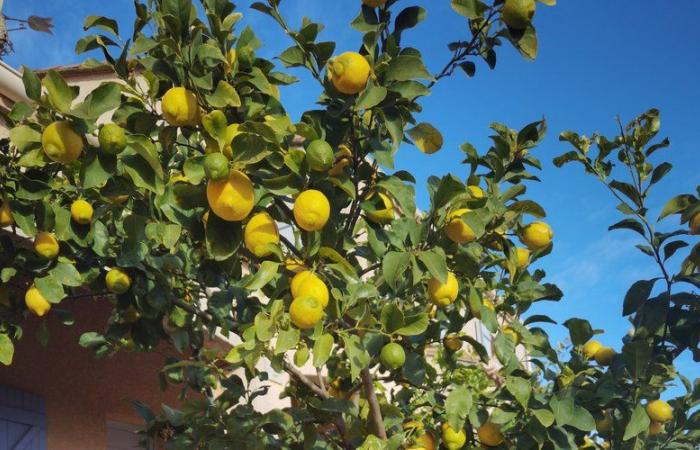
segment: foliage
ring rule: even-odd
[[[650,145],[658,130],[658,113],[650,110],[614,139],[562,134],[575,148],[556,162],[579,161],[617,196],[626,219],[610,228],[632,228],[647,241],[639,248],[653,258],[664,276],[634,284],[624,301],[624,314],[631,316],[636,328],[608,369],[584,358],[581,347],[598,332],[583,318],[565,321],[573,344],[566,358],[555,350],[541,324],[555,322],[547,316],[526,314],[535,302],[560,301],[563,292],[545,281],[545,272],[522,263],[515,239],[528,224],[547,215],[540,205],[525,195],[542,164],[532,153],[547,131],[544,119],[518,130],[494,123],[491,147],[483,153],[464,143],[464,175],[428,179],[429,208],[420,212],[415,203],[415,180],[409,172],[392,171],[395,154],[404,142],[428,154],[440,149],[444,139],[434,125],[417,121],[421,100],[439,80],[459,69],[474,77],[479,58],[494,69],[497,47],[508,41],[528,59],[537,56],[537,35],[532,23],[524,30],[509,29],[500,19],[504,1],[452,0],[453,10],[465,18],[471,37],[448,44],[453,56],[439,73],[431,76],[418,49],[402,46],[402,38],[425,18],[426,9],[414,6],[401,9],[395,0],[376,8],[364,5],[351,26],[362,33],[360,52],[373,69],[364,89],[357,95],[340,94],[325,74],[337,50],[333,42],[318,40],[322,25],[305,19],[298,30],[290,28],[279,10],[280,0],[253,3],[252,8],[271,17],[293,42],[278,58],[284,67],[307,69],[321,86],[318,106],[293,123],[281,103],[279,87],[293,84],[297,79],[256,54],[261,45],[251,28],[235,29],[242,15],[227,0],[201,0],[201,11],[188,0],[137,1],[134,34],[121,45],[115,20],[89,16],[84,28],[99,30],[76,43],[77,53],[99,50],[120,81],[106,81],[77,103],[78,92],[53,70],[40,77],[25,67],[23,81],[32,105],[18,103],[8,115],[10,142],[0,154],[0,186],[15,225],[3,231],[0,278],[12,294],[1,310],[0,362],[9,363],[28,312],[21,298],[33,284],[68,325],[74,321],[60,303],[90,296],[112,303],[110,318],[79,341],[102,357],[118,351],[151,351],[167,342],[175,351],[161,372],[163,386],[180,387],[183,404],[166,406],[158,414],[137,403],[146,423],[143,443],[163,439],[168,448],[405,448],[426,432],[439,443],[442,424],[466,431],[469,446],[478,443],[476,429],[489,422],[505,435],[500,448],[646,448],[691,448],[700,437],[700,383],[681,378],[689,393],[671,401],[675,416],[656,437],[651,437],[643,401],[657,398],[677,375],[672,361],[688,348],[698,357],[698,313],[695,293],[672,290],[679,283],[697,287],[697,260],[690,256],[677,275],[671,275],[665,261],[683,247],[682,231],[657,233],[645,207],[650,188],[669,172],[668,162],[653,166],[649,157],[666,143]],[[253,212],[266,212],[291,235],[267,233],[264,248],[247,249],[244,237],[247,221],[227,221],[210,212],[207,194],[213,170],[204,155],[220,152],[254,185]],[[323,318],[309,329],[298,329],[290,319],[291,281],[299,265],[314,272],[331,293]],[[79,160],[63,164],[48,159],[42,146],[42,131],[56,120],[67,121],[87,142]],[[295,222],[294,198],[307,189],[319,190],[330,202],[330,217],[319,231],[303,231]],[[293,406],[260,414],[251,404],[267,391],[268,374],[261,362],[293,379],[285,391]],[[184,87],[194,94],[197,104],[177,126],[163,120],[159,101],[172,87]],[[494,336],[491,350],[464,333],[461,351],[441,346],[442,339],[477,317]],[[61,243],[58,259],[42,259],[15,238],[34,236],[43,231],[52,231]],[[126,145],[109,152],[98,147],[99,119],[106,114],[126,131]],[[331,169],[314,161],[312,170],[303,147],[320,139],[336,150]],[[700,206],[695,195],[673,198],[662,215],[681,214],[684,221],[693,220]],[[406,363],[392,371],[379,366],[380,352],[389,341],[403,347]],[[453,300],[429,303],[428,284],[444,284],[453,273],[459,285]],[[95,211],[90,224],[71,221],[70,205],[79,198],[89,201]],[[473,233],[466,243],[451,242],[443,228],[454,219]],[[631,171],[632,182],[613,179],[612,154]],[[213,339],[235,335],[242,340],[228,351],[207,344]],[[550,254],[548,241],[531,247],[529,265]],[[612,428],[595,434],[596,422],[610,413]],[[119,268],[120,286],[105,282],[106,270]],[[319,369],[317,380],[302,375],[303,366]],[[660,279],[667,285],[661,294],[651,295]],[[601,150],[594,160],[587,155],[593,143]],[[240,175],[235,190],[241,195],[246,178]],[[405,425],[418,420],[422,429]]]

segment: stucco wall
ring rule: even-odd
[[[78,345],[78,340],[83,331],[95,331],[89,324],[101,327],[105,322],[105,318],[110,306],[106,300],[89,300],[81,299],[62,303],[60,307],[74,312],[76,325],[69,327],[62,325],[54,313],[48,317],[49,343],[43,348],[34,337],[40,320],[30,318],[26,323],[25,336],[16,348],[15,360],[11,366],[0,368],[0,384],[40,395],[45,398],[48,418],[48,450],[97,450],[106,448],[106,420],[143,425],[142,421],[131,405],[131,401],[138,400],[149,405],[157,411],[162,403],[177,405],[176,390],[171,388],[164,393],[160,390],[158,374],[168,350],[164,348],[159,351],[148,353],[122,352],[108,358],[97,359],[87,350]]]

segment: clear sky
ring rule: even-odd
[[[638,242],[632,232],[607,232],[607,226],[619,220],[614,201],[598,182],[574,165],[556,170],[550,160],[569,149],[558,141],[558,133],[569,128],[589,135],[595,131],[611,134],[617,129],[614,119],[618,114],[625,121],[653,106],[662,110],[662,134],[671,137],[671,149],[657,154],[673,163],[675,169],[659,186],[652,201],[656,212],[671,195],[693,191],[700,182],[698,155],[700,107],[700,54],[699,1],[693,0],[662,2],[655,0],[565,0],[552,9],[539,4],[535,18],[540,38],[540,55],[536,62],[525,61],[512,48],[499,49],[496,71],[479,63],[476,78],[469,79],[460,73],[437,84],[431,97],[423,100],[424,110],[419,119],[436,125],[445,136],[444,150],[429,157],[406,145],[397,155],[397,168],[411,170],[418,179],[418,204],[426,207],[425,178],[450,172],[463,178],[468,170],[457,164],[462,158],[457,146],[468,140],[483,152],[488,148],[489,124],[497,120],[516,129],[543,116],[549,121],[549,135],[535,153],[544,162],[543,182],[530,187],[529,194],[544,206],[556,234],[553,254],[538,264],[566,293],[563,302],[541,304],[536,311],[549,314],[560,322],[570,317],[587,317],[595,327],[608,330],[600,339],[619,350],[620,339],[630,326],[621,316],[622,300],[629,285],[638,279],[658,276],[652,261],[632,247]],[[5,15],[24,17],[31,14],[54,17],[55,37],[29,31],[12,34],[16,52],[5,59],[16,68],[23,64],[36,68],[80,62],[83,57],[72,54],[75,41],[83,35],[82,20],[88,14],[104,15],[118,19],[124,35],[130,35],[133,12],[131,0],[96,1],[92,0],[5,0]],[[467,37],[465,22],[450,9],[449,1],[399,1],[396,7],[418,5],[428,8],[428,19],[405,36],[405,44],[421,48],[431,71],[436,73],[450,57],[445,43]],[[360,0],[284,0],[281,4],[290,24],[297,27],[303,15],[328,26],[320,38],[338,41],[337,51],[358,49],[361,35],[347,26],[358,12]],[[245,14],[244,22],[253,26],[265,45],[261,55],[272,59],[290,44],[272,20],[249,8],[250,0],[238,2],[239,11]],[[282,90],[283,100],[294,120],[313,105],[320,88],[299,70],[292,72],[303,80],[300,84]],[[680,370],[689,375],[698,372],[688,358],[683,359]],[[550,327],[555,341],[566,337],[561,327]]]

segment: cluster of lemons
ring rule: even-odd
[[[435,438],[431,432],[425,430],[422,423],[415,421],[408,421],[403,426],[404,430],[412,435],[412,443],[406,450],[436,450],[438,447]],[[494,447],[500,445],[504,442],[504,437],[501,431],[500,426],[492,422],[488,421],[476,429],[479,442],[484,446]],[[458,450],[464,447],[467,439],[466,433],[463,429],[455,430],[447,423],[441,424],[441,439],[444,446],[449,450]]]

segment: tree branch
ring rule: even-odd
[[[373,378],[368,368],[366,368],[361,371],[361,376],[366,396],[370,409],[370,417],[374,426],[376,434],[380,439],[386,440],[387,436],[378,399],[377,399],[373,383]]]

